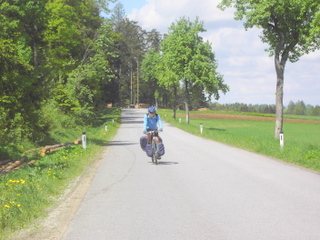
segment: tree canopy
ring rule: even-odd
[[[174,23],[168,28],[168,33],[161,44],[160,57],[157,67],[157,74],[160,85],[174,89],[174,96],[177,93],[176,88],[183,85],[185,107],[187,111],[187,121],[189,124],[188,110],[192,99],[195,100],[199,100],[205,98],[211,99],[213,95],[215,99],[219,99],[219,91],[225,93],[229,90],[228,86],[224,84],[223,77],[217,71],[217,62],[210,43],[208,42],[204,42],[200,34],[205,31],[203,24],[198,18],[193,22],[192,22],[184,17]]]
[[[296,62],[303,55],[316,50],[320,48],[319,20],[320,4],[320,0],[294,0],[290,1],[284,0],[263,0],[259,1],[251,0],[223,0],[218,6],[223,10],[227,7],[232,7],[236,9],[235,16],[235,20],[240,20],[245,19],[244,24],[245,28],[257,27],[261,29],[261,40],[269,45],[268,51],[270,56],[274,56],[274,61],[277,78],[276,83],[276,114],[275,137],[278,138],[283,126],[283,100],[284,72],[287,61]]]

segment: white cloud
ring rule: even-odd
[[[263,50],[269,46],[263,43],[259,37],[261,30],[255,28],[245,31],[242,22],[233,19],[233,14],[234,10],[228,9],[222,11],[216,7],[222,0],[147,0],[146,5],[139,9],[134,9],[127,17],[138,22],[141,27],[147,30],[157,29],[160,33],[166,33],[169,26],[184,16],[190,18],[192,21],[198,16],[200,20],[204,22],[204,28],[208,31],[202,34],[205,41],[209,41],[218,61],[218,70],[224,77],[225,82],[230,86],[231,91],[225,95],[221,95],[219,102],[224,103],[240,102],[249,103],[259,103],[274,104],[275,98],[276,75],[275,71],[273,58],[268,56],[268,53]],[[287,104],[291,100],[295,101],[302,100],[313,105],[320,105],[320,87],[319,83],[320,51],[303,56],[297,63],[287,63],[285,71],[284,104]]]
[[[135,9],[127,15],[131,19],[137,20],[142,27],[148,30],[155,28],[161,32],[166,32],[168,28],[173,22],[177,21],[181,17],[185,16],[193,20],[198,16],[201,20],[205,22],[218,21],[229,20],[233,18],[233,12],[230,8],[225,11],[222,11],[216,7],[221,0],[202,0],[200,4],[198,0],[174,0],[176,1],[168,0],[147,0],[147,4],[140,9]]]

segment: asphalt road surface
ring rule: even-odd
[[[320,174],[252,153],[188,134],[168,124],[164,123],[164,131],[161,135],[167,152],[155,166],[140,148],[139,140],[143,129],[143,116],[147,110],[125,109],[122,111],[123,121],[118,133],[110,143],[91,185],[81,204],[63,236],[64,240],[164,240],[178,239],[219,240],[320,240]]]

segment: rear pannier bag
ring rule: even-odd
[[[163,141],[159,142],[158,147],[158,154],[161,156],[165,154],[165,150],[163,142],[161,142]]]
[[[140,139],[140,145],[142,150],[145,151],[146,151],[147,140],[147,136],[142,136]]]
[[[140,139],[140,146],[143,151],[146,151],[147,141],[147,136],[141,136]],[[164,145],[162,141],[162,139],[160,136],[159,139],[160,140],[158,146],[158,152],[160,156],[161,154],[161,156],[165,154],[165,150]]]

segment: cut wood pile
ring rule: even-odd
[[[20,159],[16,160],[6,160],[0,161],[0,175],[4,174],[9,173],[20,168],[24,163],[28,162],[28,164],[33,164],[37,160],[31,160],[30,162],[26,156]],[[40,156],[44,157],[47,154],[63,148],[68,146],[80,144],[82,141],[81,137],[80,139],[76,139],[74,142],[70,143],[58,144],[45,146],[29,150],[28,150],[24,153],[36,152],[34,151],[39,151]]]

